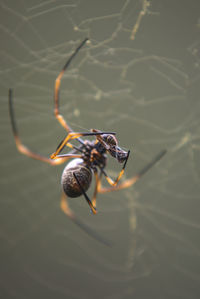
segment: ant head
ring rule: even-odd
[[[103,141],[108,145],[108,150],[111,155],[112,156],[117,159],[119,163],[123,163],[127,158],[129,153],[123,150],[118,146],[118,142],[115,136],[111,134],[103,134],[102,137]]]

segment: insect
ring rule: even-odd
[[[13,133],[17,149],[23,154],[35,159],[54,165],[58,165],[66,162],[71,159],[72,159],[65,167],[62,174],[61,180],[62,190],[61,203],[60,203],[62,211],[74,222],[78,225],[90,235],[103,243],[107,243],[88,226],[81,222],[70,208],[67,199],[69,197],[74,198],[83,195],[93,214],[97,214],[96,203],[96,198],[98,193],[105,193],[115,191],[129,187],[136,183],[141,177],[165,155],[166,150],[161,151],[156,157],[134,176],[119,183],[120,180],[123,175],[129,157],[130,151],[125,151],[119,147],[115,132],[105,132],[95,129],[91,129],[90,132],[74,132],[60,113],[59,108],[59,93],[61,81],[64,73],[81,48],[84,46],[88,39],[86,37],[76,49],[70,57],[55,80],[54,95],[54,113],[56,118],[61,125],[68,133],[58,146],[56,150],[49,158],[32,151],[23,144],[19,136],[14,114],[13,101],[13,93],[12,89],[9,89],[9,109],[12,128]],[[108,155],[112,156],[118,162],[122,164],[122,168],[115,180],[108,176],[105,169],[107,164]],[[91,200],[87,194],[87,191],[90,187],[93,175],[95,179],[95,186],[92,198]],[[102,187],[102,178],[104,176],[110,186],[106,187]],[[61,153],[66,147],[70,148],[70,152],[62,154]],[[83,139],[88,136],[93,136],[94,140]],[[78,141],[78,145],[75,145],[70,142],[74,140]]]

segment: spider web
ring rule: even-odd
[[[120,298],[199,298],[200,267],[199,263],[200,249],[199,239],[200,159],[200,108],[199,97],[200,75],[199,3],[184,1],[89,1],[21,1],[5,1],[0,2],[1,57],[0,83],[1,87],[1,190],[0,213],[1,293],[3,298]],[[16,117],[20,135],[25,145],[36,151],[49,156],[66,134],[53,117],[53,91],[55,78],[71,53],[86,36],[90,39],[90,44],[85,45],[64,76],[61,87],[61,112],[75,131],[86,131],[92,128],[115,131],[122,147],[132,150],[126,170],[126,177],[131,177],[165,147],[168,151],[167,155],[132,188],[98,196],[98,215],[93,218],[88,211],[88,207],[82,197],[70,202],[71,207],[87,225],[112,242],[112,248],[108,248],[93,240],[72,223],[60,210],[60,176],[64,166],[52,167],[19,154],[16,150],[9,120],[7,98],[8,88],[14,88]],[[114,177],[121,168],[110,158],[107,172]]]

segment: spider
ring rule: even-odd
[[[59,93],[61,80],[65,71],[79,51],[85,44],[89,38],[85,38],[82,42],[76,49],[70,57],[55,80],[54,95],[54,113],[56,118],[61,125],[68,133],[58,146],[55,152],[49,157],[44,156],[34,152],[28,148],[21,142],[15,120],[13,104],[13,93],[12,89],[9,89],[9,110],[13,134],[18,151],[25,155],[34,159],[54,165],[59,165],[72,159],[65,167],[62,174],[61,180],[62,190],[61,201],[60,205],[63,212],[74,222],[90,235],[100,241],[108,245],[108,243],[95,233],[93,231],[90,227],[81,222],[70,208],[68,204],[67,197],[75,198],[83,195],[89,206],[92,213],[97,214],[96,203],[96,198],[98,193],[105,193],[115,191],[129,187],[136,183],[141,177],[165,155],[166,150],[161,151],[156,157],[134,176],[119,183],[120,180],[124,172],[129,157],[130,151],[125,151],[119,147],[115,132],[105,132],[91,128],[90,132],[74,132],[60,113],[59,108]],[[122,163],[122,168],[115,180],[108,176],[105,170],[107,162],[107,154],[113,157],[120,163]],[[95,178],[95,187],[91,201],[86,192],[90,187],[93,174]],[[110,186],[108,187],[103,187],[101,182],[103,175]],[[65,147],[69,147],[71,151],[65,154],[61,154],[61,152]],[[95,140],[85,140],[82,138],[87,136],[94,136]],[[77,140],[79,144],[78,146],[72,145],[71,140]]]

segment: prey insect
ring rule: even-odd
[[[151,168],[165,155],[166,150],[161,151],[156,157],[134,176],[121,182],[119,182],[124,173],[127,162],[129,157],[130,151],[125,151],[119,147],[115,132],[106,131],[102,131],[95,129],[91,129],[90,132],[74,132],[60,113],[59,108],[59,93],[61,81],[64,73],[81,48],[84,46],[88,39],[86,37],[82,42],[74,51],[55,80],[54,95],[54,115],[63,128],[67,131],[67,135],[61,142],[54,153],[49,158],[32,151],[23,144],[19,136],[14,114],[13,101],[13,91],[9,88],[9,109],[12,128],[17,149],[23,154],[34,159],[54,165],[58,165],[67,162],[72,159],[64,168],[61,179],[62,191],[60,206],[63,212],[74,222],[90,235],[94,238],[103,243],[109,246],[109,242],[105,240],[95,232],[88,226],[81,222],[70,208],[67,199],[68,197],[73,198],[83,195],[93,214],[97,214],[96,202],[97,194],[115,191],[130,187],[134,184]],[[123,165],[116,179],[112,179],[105,170],[107,165],[108,155],[112,156],[118,162]],[[93,175],[95,179],[95,186],[91,200],[87,194],[87,191],[90,187]],[[104,176],[110,186],[103,188],[101,181]],[[71,149],[67,154],[61,154],[62,150],[67,147]],[[89,136],[94,136],[93,140],[83,139]],[[73,139],[77,141],[78,145],[72,144]]]

